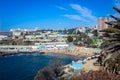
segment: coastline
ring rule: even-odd
[[[14,51],[0,51],[0,56],[5,56],[14,55],[20,53],[26,54],[27,53],[31,54],[36,53],[42,54],[46,53],[50,54],[48,53],[58,54],[62,54],[70,56],[79,57],[88,57],[92,56],[96,53],[99,53],[100,51],[101,50],[97,50],[94,48],[89,48],[79,47],[75,47],[71,49],[66,48],[56,49],[42,49],[39,51],[28,51],[24,52]]]
[[[92,56],[96,53],[98,53],[102,50],[97,50],[93,48],[86,48],[88,49],[84,48],[78,48],[76,47],[70,50],[66,49],[67,48],[59,49],[42,49],[41,52],[49,53],[60,54],[64,54],[78,57],[88,57]]]
[[[15,52],[0,52],[0,56],[7,56],[14,55],[22,53],[23,54],[32,54],[36,53],[40,54],[44,54],[44,51],[43,53],[41,52],[17,52],[13,51]]]
[[[3,52],[0,52],[0,56],[4,56],[15,55],[20,53],[25,54],[34,54],[35,53],[40,54],[44,54],[44,53],[48,55],[52,55],[51,56],[53,55],[57,57],[57,56],[61,56],[62,58],[62,55],[66,55],[68,57],[72,57],[72,59],[83,59],[81,58],[89,57],[95,54],[95,53],[99,53],[100,50],[96,50],[95,48],[91,48],[79,47],[76,46],[70,49],[68,48],[52,49],[48,49],[50,48],[39,50],[41,51],[34,51],[30,52],[32,51],[24,52],[14,52],[16,51],[12,52],[13,51],[9,52],[6,52],[8,51],[1,53]],[[95,59],[89,59],[91,60],[87,60],[85,64],[83,64],[82,71],[83,69],[86,73],[87,72],[91,70],[96,71],[94,70],[98,70],[101,68],[97,66],[94,66],[93,63],[97,60]]]
[[[85,72],[89,72],[91,69],[92,71],[100,70],[100,66],[96,66],[93,63],[95,63],[97,61],[97,58],[92,58],[91,56],[95,55],[95,53],[99,53],[100,52],[100,50],[97,50],[93,48],[88,48],[88,50],[87,50],[88,52],[85,53],[85,50],[83,49],[82,51],[81,48],[80,48],[76,50],[76,48],[72,49],[69,51],[65,49],[60,49],[58,50],[58,49],[53,49],[53,50],[46,50],[46,49],[42,50],[44,52],[49,54],[49,53],[52,53],[52,54],[63,54],[64,55],[74,56],[75,58],[78,57],[78,58],[81,57],[81,58],[85,58],[85,57],[91,57],[91,59],[88,59],[85,64],[83,64],[82,70],[84,70]],[[77,54],[78,52],[79,54]],[[75,53],[73,54],[73,53]],[[81,50],[81,51],[80,51]],[[86,53],[87,53],[87,54]],[[65,65],[66,66],[66,65]],[[89,66],[89,67],[88,67]]]
[[[92,59],[92,58],[88,60],[87,59],[86,63],[83,63],[83,65],[80,71],[88,72],[91,71],[96,71],[100,70],[100,66],[95,66],[94,64],[97,60],[97,58]],[[62,69],[61,72],[64,72],[62,76],[59,76],[59,78],[67,80],[65,78],[71,75],[71,74],[74,75],[78,73],[78,74],[81,72],[73,72],[77,70],[78,69],[75,69],[73,68],[71,62],[70,64],[64,65],[60,68]],[[40,70],[37,72],[35,78],[34,76],[34,80],[37,80],[37,77],[41,74],[39,72],[43,69]],[[63,55],[67,55],[65,54],[60,54]],[[51,54],[55,54],[57,53],[53,53]],[[77,57],[79,56],[74,56]],[[49,53],[48,52],[48,54],[49,54]],[[80,70],[78,70],[78,71],[79,71]]]

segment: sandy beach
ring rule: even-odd
[[[71,49],[62,48],[64,49],[42,49],[41,52],[52,53],[65,54],[76,56],[84,57],[89,56],[95,55],[93,54],[95,53],[99,53],[100,51],[100,49],[92,48],[79,47],[75,47]]]
[[[82,57],[88,57],[94,55],[94,53],[99,53],[100,51],[100,49],[90,48],[74,47],[76,48],[69,49],[71,50],[63,49],[46,49],[42,50],[43,52],[50,53],[61,54],[65,54],[73,56]],[[91,70],[96,71],[94,70],[99,70],[100,68],[100,66],[94,66],[93,63],[96,62],[97,59],[89,59],[91,60],[87,60],[85,64],[83,64],[83,70],[87,72]]]
[[[97,59],[90,59],[92,60],[87,60],[87,62],[83,65],[83,69],[87,72],[91,70],[95,71],[100,69],[100,66],[94,66],[93,63],[96,62]]]

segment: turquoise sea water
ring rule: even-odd
[[[66,64],[71,63],[71,62],[73,59],[73,57],[64,55],[60,55],[56,54],[58,55],[51,54],[53,55],[45,54],[40,54],[34,53],[36,54],[25,54],[27,55],[23,54],[19,54],[11,56],[1,57],[0,58],[0,80],[34,80],[35,75],[36,75],[38,70],[43,68],[44,66],[48,65],[50,61],[56,58],[58,58],[64,62]]]

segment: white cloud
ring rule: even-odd
[[[88,21],[84,19],[79,15],[76,15],[66,14],[62,16],[66,17],[70,19],[77,20],[81,21],[88,22]]]
[[[116,2],[115,5],[117,8],[120,8],[120,2]]]
[[[120,14],[116,13],[113,15],[116,17],[120,17]]]
[[[113,16],[118,17],[120,18],[120,16],[117,12],[114,14],[112,14]],[[110,21],[115,21],[115,19],[111,17],[110,18],[109,17]]]
[[[63,7],[59,6],[57,6],[58,9],[67,11],[67,9]]]
[[[89,9],[80,5],[76,4],[70,4],[70,6],[73,10],[77,12],[76,14],[64,14],[63,16],[68,18],[71,19],[80,21],[81,23],[85,23],[86,26],[88,24],[90,26],[96,25],[97,21],[97,17],[92,14],[93,12]]]
[[[95,21],[97,20],[96,16],[92,15],[92,11],[89,9],[80,5],[76,4],[70,4],[71,8],[75,10],[80,13],[80,15],[84,18]]]
[[[59,25],[63,24],[61,23],[63,22],[58,22]]]
[[[82,20],[80,16],[79,15],[75,15],[65,14],[66,15],[62,15],[71,19],[78,20]]]

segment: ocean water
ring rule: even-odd
[[[38,53],[30,54],[24,54],[20,53],[20,54],[8,56],[2,57],[0,57],[0,80],[34,80],[34,78],[38,71],[39,70],[41,69],[50,63],[53,59],[57,58],[61,60],[65,64],[72,63],[70,62],[74,59],[70,56],[62,55],[44,54],[36,54]]]

